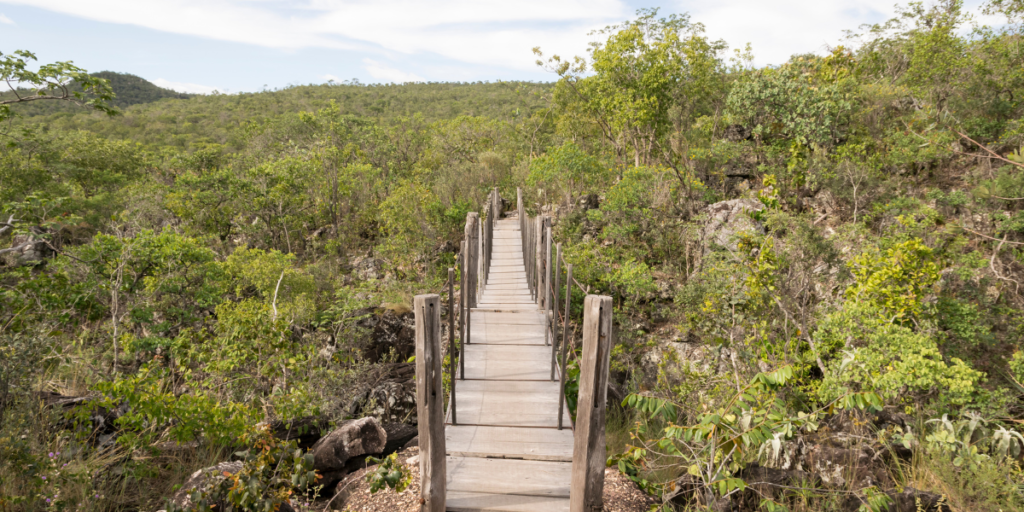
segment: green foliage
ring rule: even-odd
[[[370,490],[371,494],[375,493],[385,488],[389,488],[398,493],[405,491],[411,483],[412,475],[403,464],[397,461],[397,453],[393,453],[383,459],[378,459],[374,457],[367,457],[366,461],[368,465],[373,464],[377,465],[374,471],[367,473],[366,480],[370,485]]]
[[[408,181],[397,187],[379,207],[379,218],[385,238],[382,250],[399,265],[410,266],[415,262],[414,258],[428,249],[436,235],[432,221],[434,217],[430,214],[435,212],[436,198],[429,189],[414,181]]]
[[[644,444],[640,447],[630,447],[627,454],[619,458],[635,465],[644,458],[643,450],[652,451],[677,459],[676,463],[699,482],[701,488],[694,493],[705,500],[707,491],[724,497],[746,489],[746,483],[734,475],[749,463],[764,459],[775,462],[782,455],[782,443],[802,430],[815,431],[825,409],[809,413],[792,411],[778,394],[794,377],[793,367],[786,366],[771,372],[758,374],[735,394],[722,403],[699,414],[697,421],[691,425],[678,425],[674,423],[677,406],[662,399],[634,394],[627,397],[623,404],[638,411],[646,422],[659,417],[666,423],[660,434],[645,439],[644,432],[638,428],[636,435]],[[852,393],[839,398],[834,404],[840,407],[879,407],[882,399],[873,393]]]
[[[235,455],[243,461],[242,469],[235,474],[210,475],[204,485],[191,491],[191,503],[185,508],[168,501],[167,510],[171,512],[226,510],[231,511],[274,512],[298,492],[312,491],[321,477],[313,469],[313,455],[295,448],[295,442],[281,442],[264,429],[256,431],[243,439],[243,443],[252,447]]]
[[[810,73],[800,68],[804,63],[798,60],[774,69],[768,68],[755,73],[747,80],[740,81],[731,90],[728,99],[728,107],[735,118],[744,120],[755,136],[768,141],[785,140],[804,146],[828,146],[834,143],[849,122],[855,100],[842,79],[822,77],[822,73]],[[840,48],[824,59],[815,59],[814,64],[821,68],[834,67],[834,62],[850,58]]]
[[[916,400],[928,395],[937,396],[941,393],[942,400],[953,406],[961,406],[971,401],[985,375],[973,369],[961,359],[953,358],[947,363],[934,337],[888,320],[888,313],[856,301],[848,301],[843,309],[831,314],[823,321],[815,335],[824,347],[833,347],[842,352],[829,365],[829,372],[822,381],[819,395],[822,400],[829,401],[852,390],[873,391],[891,400]]]
[[[857,282],[845,291],[848,298],[870,304],[888,319],[904,321],[920,317],[924,311],[923,299],[938,279],[938,266],[933,259],[933,251],[919,240],[910,240],[895,245],[883,251],[876,249],[864,252],[851,260],[850,266]]]
[[[258,417],[256,409],[240,403],[223,403],[211,392],[198,390],[188,394],[175,395],[170,372],[155,365],[146,365],[135,375],[117,378],[112,381],[98,383],[95,387],[102,395],[94,405],[112,410],[125,403],[128,410],[117,419],[117,426],[125,431],[116,441],[130,449],[147,448],[165,434],[174,443],[185,443],[196,441],[222,447],[231,447],[250,430]],[[78,421],[89,421],[90,409],[80,408]]]
[[[567,142],[561,146],[550,150],[546,153],[530,162],[530,171],[527,179],[527,183],[534,186],[549,186],[564,197],[567,204],[572,204],[575,198],[603,182],[607,177],[607,173],[598,159],[590,155],[571,142]]]

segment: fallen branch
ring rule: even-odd
[[[1018,167],[1024,168],[1024,164],[1019,163],[1008,159],[1000,155],[994,151],[972,139],[965,134],[957,130],[952,130],[963,138],[978,146],[983,150],[992,156],[987,157],[997,159]],[[964,155],[965,153],[953,150],[956,152]],[[971,155],[975,157],[980,155]]]
[[[1012,245],[1024,245],[1024,242],[1019,242],[1007,241],[1004,239],[1000,239],[978,232],[966,227],[961,225],[960,228],[971,233],[976,235],[993,241],[1011,244]]]
[[[19,251],[35,243],[35,241],[29,241],[15,247],[4,249],[0,249],[0,254],[4,254],[10,252],[14,252]]]

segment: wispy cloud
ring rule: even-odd
[[[152,83],[160,87],[180,92],[196,94],[210,94],[216,91],[223,93],[230,92],[225,89],[216,87],[184,82],[177,82],[171,81],[161,78],[152,81]]]
[[[372,59],[367,58],[363,60],[365,70],[375,79],[385,82],[405,83],[406,82],[424,82],[426,80],[418,75],[390,67]]]
[[[13,25],[15,24],[13,20],[1,13],[0,14],[0,24],[8,24]]]
[[[489,0],[442,0],[427,2],[411,0],[308,0],[299,4],[286,0],[165,0],[158,2],[140,2],[136,0],[0,0],[4,3],[30,6],[97,21],[134,25],[167,32],[286,49],[317,47],[352,50],[381,55],[391,52],[407,55],[429,53],[462,62],[507,68],[533,69],[532,47],[539,46],[566,54],[583,53],[590,29],[627,18],[633,11],[621,0],[523,0],[516,2]]]
[[[452,79],[439,74],[444,66],[479,77],[481,70],[494,70],[504,77],[522,76],[536,71],[531,49],[538,45],[548,54],[583,55],[591,38],[589,31],[632,17],[639,0],[435,0],[169,0],[151,1],[123,0],[0,0],[0,4],[23,5],[102,22],[136,26],[171,33],[293,51],[308,48],[324,48],[350,51],[373,62],[361,61],[366,71],[379,80],[423,79],[403,68],[409,63],[433,62],[429,72],[421,65],[416,70],[432,79]],[[893,3],[906,0],[721,0],[713,3],[690,0],[663,0],[662,14],[689,12],[693,21],[704,23],[711,37],[725,39],[734,49],[752,42],[758,64],[778,64],[794,53],[819,52],[842,42],[843,31],[884,20],[894,14]],[[984,0],[966,0],[967,7],[974,9]],[[0,23],[11,22],[0,14]]]

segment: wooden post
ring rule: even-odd
[[[556,251],[554,261],[554,283],[553,290],[554,294],[551,300],[552,307],[551,308],[552,314],[549,324],[551,329],[552,337],[551,373],[550,378],[553,382],[555,379],[555,369],[557,365],[557,355],[559,346],[557,324],[558,326],[558,308],[560,284],[560,271],[561,249],[561,245],[559,242],[556,246]]]
[[[543,217],[538,215],[534,223],[535,224],[533,234],[534,254],[531,255],[536,263],[534,267],[536,292],[535,301],[541,306],[543,298],[542,278],[543,262],[542,258],[543,242]]]
[[[414,303],[416,346],[416,377],[418,428],[420,456],[422,512],[444,512],[446,504],[446,473],[442,367],[440,325],[440,297],[436,294],[415,296]]]
[[[476,256],[475,274],[474,279],[476,286],[476,290],[472,307],[477,307],[477,300],[484,287],[484,282],[482,277],[485,273],[484,266],[485,243],[484,228],[484,223],[477,219],[477,236],[476,240],[478,246]]]
[[[517,211],[520,230],[521,242],[521,246],[525,256],[526,239],[525,222],[525,211],[523,207],[522,190],[521,188],[517,187],[516,191],[517,197]],[[524,264],[526,260],[524,256]]]
[[[459,303],[460,321],[459,373],[460,379],[464,380],[465,376],[465,357],[461,357],[465,352],[464,344],[469,343],[470,328],[469,323],[469,313],[466,307],[467,294],[466,291],[466,282],[465,257],[466,243],[464,239],[461,243],[460,270],[460,299]]]
[[[477,296],[480,256],[480,238],[479,215],[475,212],[469,212],[467,215],[467,220],[465,228],[466,252],[465,266],[464,270],[467,275],[466,285],[467,301],[467,317],[470,316],[470,309],[475,308],[477,304]]]
[[[456,404],[456,356],[455,333],[455,321],[456,315],[455,311],[454,288],[455,271],[454,268],[448,268],[448,303],[449,325],[449,380],[451,388],[450,395],[450,403],[451,421],[452,425],[457,425]],[[461,359],[461,351],[458,358]]]
[[[524,246],[524,262],[526,269],[528,288],[530,289],[531,297],[534,301],[536,298],[533,277],[533,254],[533,238],[532,234],[533,226],[533,222],[527,219],[526,224],[526,231],[525,235],[526,239]]]
[[[563,418],[565,379],[568,345],[568,324],[570,312],[573,278],[572,272],[573,268],[573,264],[567,264],[566,291],[565,307],[563,318],[561,362],[560,383],[558,394],[559,399],[558,418],[558,428],[560,431],[563,427]]]
[[[551,219],[548,217],[544,217],[543,228],[544,231],[543,236],[543,255],[545,263],[543,280],[544,286],[542,295],[543,299],[543,308],[545,316],[552,310],[551,303],[551,284],[552,268],[551,257],[552,253],[551,224]],[[546,342],[554,345],[553,333],[546,330],[545,333]]]
[[[583,341],[579,394],[573,456],[569,512],[600,512],[603,508],[603,496],[604,470],[606,462],[605,431],[605,420],[610,354],[613,344],[612,331],[612,297],[588,295],[584,302]]]

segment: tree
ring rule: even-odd
[[[530,162],[529,173],[526,181],[531,185],[553,185],[565,198],[567,205],[571,205],[576,197],[587,189],[600,183],[604,173],[598,159],[588,154],[571,142],[567,142],[560,147],[554,148],[543,155]]]
[[[537,61],[539,66],[547,66],[569,84],[620,159],[631,150],[636,167],[651,163],[672,125],[670,109],[678,105],[690,107],[706,97],[712,88],[721,65],[719,54],[726,47],[723,41],[709,41],[704,35],[704,25],[690,22],[688,15],[671,15],[666,18],[657,18],[658,9],[642,9],[637,11],[638,19],[607,27],[595,33],[609,36],[604,43],[591,43],[590,62],[579,56],[571,62],[554,55],[547,62]],[[596,74],[586,77],[582,76],[589,67]],[[534,54],[544,56],[539,48],[534,48]]]
[[[63,61],[41,66],[38,71],[34,72],[27,69],[28,61],[37,61],[36,55],[24,50],[18,50],[8,55],[0,54],[0,80],[4,81],[10,89],[10,93],[0,98],[0,123],[14,116],[9,105],[42,100],[56,100],[67,101],[81,106],[93,108],[109,115],[116,115],[119,111],[111,105],[115,95],[107,80],[90,75],[87,71],[74,65],[71,61]],[[24,88],[27,84],[35,88],[34,92]]]

